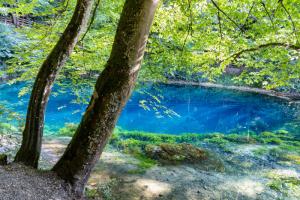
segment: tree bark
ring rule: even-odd
[[[75,134],[62,157],[54,167],[53,170],[62,178],[71,184],[73,193],[75,194],[75,198],[82,198],[84,187],[90,175],[92,169],[99,158],[112,133],[120,113],[127,101],[134,87],[141,64],[150,29],[156,8],[159,0],[126,0],[119,22],[111,54],[104,70],[99,77],[96,83],[94,91],[88,107]]]
[[[58,42],[46,59],[42,65],[39,71],[35,81],[31,95],[27,112],[26,124],[23,133],[23,138],[21,147],[16,156],[14,161],[25,163],[23,164],[37,168],[41,149],[41,142],[43,134],[45,109],[48,101],[52,86],[59,71],[69,57],[75,46],[82,31],[86,26],[90,15],[93,0],[77,0],[77,4],[71,20]]]

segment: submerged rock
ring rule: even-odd
[[[8,161],[7,155],[3,154],[0,154],[0,165],[7,165]]]
[[[145,152],[147,156],[151,158],[159,161],[162,163],[168,164],[185,163],[197,163],[199,162],[207,159],[207,152],[190,144],[185,143],[181,144],[172,144],[162,143],[164,144],[156,145],[147,145],[145,148]]]

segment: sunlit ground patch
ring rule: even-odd
[[[241,195],[246,196],[250,198],[256,199],[258,195],[262,193],[265,189],[265,186],[260,182],[254,180],[248,179],[242,179],[240,180],[232,180],[228,181],[221,185],[220,186],[221,189],[230,191],[234,191]],[[238,197],[237,198],[238,200]]]
[[[153,197],[159,195],[163,195],[167,194],[171,192],[171,186],[170,184],[158,181],[149,179],[140,179],[136,181],[135,185],[140,188],[144,188],[143,192],[143,196],[148,197]]]
[[[278,192],[284,197],[292,196],[296,198],[300,199],[300,173],[295,170],[287,169],[276,169],[270,171],[266,173],[266,177],[270,179],[267,185],[272,189]]]

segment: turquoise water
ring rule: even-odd
[[[185,133],[205,133],[220,132],[225,133],[254,131],[258,132],[266,130],[271,130],[283,128],[289,129],[288,123],[292,123],[294,127],[300,124],[299,112],[300,113],[299,105],[275,98],[257,94],[218,89],[204,88],[193,86],[181,86],[158,84],[143,84],[133,94],[120,117],[117,125],[123,129],[150,132],[178,134]],[[67,88],[65,93],[60,95],[51,96],[48,104],[45,121],[47,131],[56,132],[67,123],[78,123],[87,105],[72,103],[76,98]],[[20,113],[21,117],[25,118],[27,104],[29,96],[18,97],[18,93],[23,85],[21,84],[13,85],[0,85],[0,102],[13,111]],[[0,121],[5,122],[9,120],[6,115],[2,115]],[[85,95],[89,96],[92,89],[87,89]],[[54,93],[60,88],[56,86],[54,89]]]

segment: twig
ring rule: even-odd
[[[193,22],[193,18],[191,6],[191,0],[188,0],[189,17],[189,23],[187,29],[187,33],[185,38],[184,41],[182,48],[182,53],[184,50],[185,46],[187,42],[188,36],[191,35],[192,35],[192,30],[193,32],[192,28]]]
[[[220,12],[218,9],[218,19],[219,29],[220,37],[222,40],[223,36],[222,30],[221,19]]]
[[[275,27],[274,22],[265,4],[262,0],[261,3],[263,7],[271,22],[273,28],[275,31]]]
[[[223,38],[222,28],[221,21],[220,11],[218,10],[217,16],[218,18],[219,31],[220,37],[219,46],[218,44],[219,51],[219,55],[220,57],[221,45],[221,41]],[[218,60],[218,55],[217,58]]]
[[[248,20],[251,14],[252,10],[254,7],[256,2],[254,0],[251,7],[252,8],[250,8],[247,16],[244,23],[241,27],[241,33],[245,32],[247,24],[248,24]]]
[[[282,7],[287,15],[292,24],[293,30],[293,32],[295,36],[295,38],[297,42],[298,45],[299,43],[299,39],[298,41],[296,26],[292,17],[286,7],[284,6],[283,1],[284,0],[279,0],[278,2]]]
[[[211,1],[216,8],[225,16],[239,29],[242,31],[238,23],[236,22],[229,16],[221,9],[220,8],[215,2],[216,1],[212,0]]]

